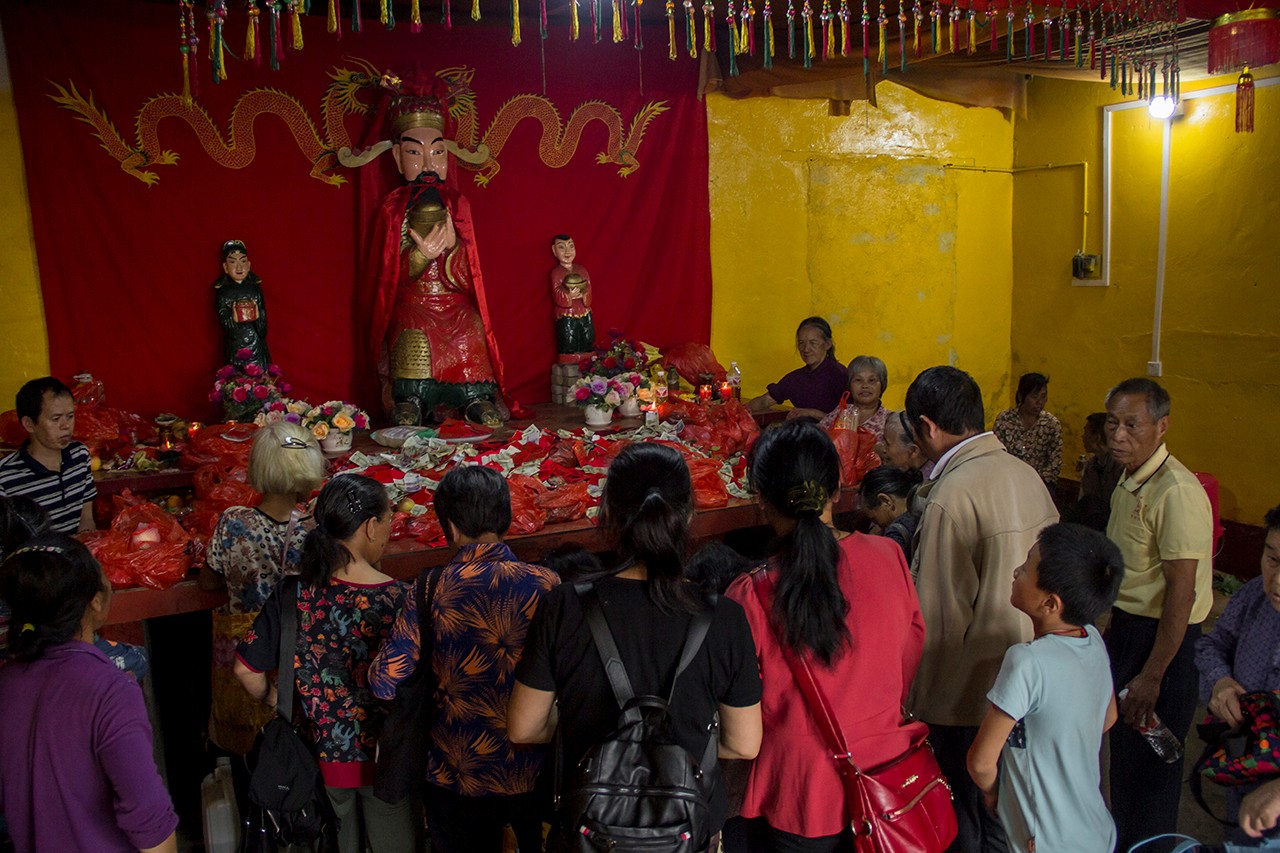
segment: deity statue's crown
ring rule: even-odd
[[[387,112],[393,139],[397,139],[404,131],[415,128],[428,127],[444,131],[446,126],[447,105],[442,99],[437,86],[420,79],[403,80],[384,74],[383,85],[394,93]]]

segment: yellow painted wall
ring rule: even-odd
[[[14,394],[26,380],[49,374],[49,359],[42,300],[39,289],[28,199],[15,108],[0,33],[0,221],[4,237],[0,249],[0,330],[0,410],[12,409]]]
[[[842,362],[865,352],[883,357],[890,372],[885,404],[899,408],[911,379],[924,367],[950,362],[973,373],[991,406],[1006,397],[1010,360],[1012,178],[1006,174],[963,172],[943,168],[947,163],[1011,167],[1014,125],[998,110],[935,102],[886,81],[878,86],[879,108],[855,104],[852,117],[829,117],[827,101],[708,97],[713,282],[712,347],[722,361],[738,360],[744,374],[744,396],[762,393],[765,386],[801,364],[794,350],[794,329],[802,318],[816,313],[830,321]]]
[[[1185,116],[1172,124],[1168,249],[1162,329],[1162,382],[1174,400],[1168,443],[1173,453],[1194,470],[1213,473],[1220,479],[1222,516],[1257,524],[1266,509],[1280,502],[1280,453],[1273,438],[1280,408],[1280,231],[1280,85],[1256,90],[1256,133],[1234,134],[1234,94],[1187,100]],[[1143,110],[1114,112],[1112,284],[1109,288],[1070,287],[1070,258],[1080,242],[1080,184],[1078,172],[1024,173],[1016,177],[1013,206],[1013,375],[1035,369],[1051,376],[1049,408],[1063,420],[1068,474],[1080,449],[1080,431],[1085,415],[1102,409],[1106,390],[1124,377],[1144,375],[1151,352],[1157,253],[1161,125]],[[1030,85],[1027,118],[1016,123],[1015,144],[1017,166],[1085,159],[1091,163],[1089,252],[1101,252],[1101,168],[1102,106],[1119,100],[1108,86],[1036,78]],[[1221,77],[1200,87],[1235,82]]]

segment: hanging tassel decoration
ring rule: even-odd
[[[1024,18],[1025,54],[1027,60],[1029,61],[1033,58],[1034,50],[1034,24],[1035,26],[1034,14],[1032,6],[1028,3],[1026,14]]]
[[[250,0],[247,12],[248,22],[246,29],[246,39],[244,51],[244,59],[251,62],[256,66],[261,67],[261,55],[258,50],[259,25],[260,11],[257,7],[256,0]]]
[[[634,5],[634,23],[635,27],[634,42],[634,46],[636,50],[643,50],[643,36],[641,26],[641,10],[644,0],[635,0]]]
[[[940,9],[938,4],[935,0],[931,7],[930,13],[931,27],[931,50],[934,55],[941,53],[941,38],[940,15]]]
[[[521,26],[519,0],[511,0],[511,42],[513,46],[520,46],[522,39],[522,31]]]
[[[988,2],[987,11],[987,19],[990,26],[990,44],[989,48],[992,53],[996,52],[998,48],[998,25],[993,2]]]
[[[907,68],[907,40],[906,33],[907,17],[904,6],[900,5],[898,17],[899,28],[900,64],[900,71],[905,72]],[[913,25],[918,34],[919,23],[917,19]]]
[[[362,0],[352,0],[353,4],[352,9],[351,31],[356,34],[362,33],[363,23]]]
[[[788,4],[786,16],[787,18],[788,40],[788,53],[790,60],[796,57],[795,41],[795,22],[796,14],[794,9],[793,0],[788,0]]]
[[[967,11],[967,19],[966,42],[965,47],[968,54],[972,55],[976,53],[977,43],[977,36],[976,13],[972,8]]]
[[[878,29],[879,27],[878,44],[879,51],[878,58],[882,66],[882,75],[887,76],[888,70],[889,60],[887,52],[887,18],[884,4],[882,1],[879,6]]]
[[[823,4],[820,16],[823,46],[823,59],[827,60],[831,59],[834,52],[834,31],[832,27],[833,20],[833,16],[831,11],[830,0],[823,0]]]
[[[1052,19],[1049,12],[1049,8],[1046,4],[1043,21],[1044,43],[1044,61],[1048,62],[1052,61],[1052,46],[1053,42],[1052,35]]]
[[[441,22],[443,27],[446,31],[451,30],[452,26],[451,11],[451,0],[442,0],[442,13]]]
[[[754,18],[756,13],[752,0],[746,0],[741,13],[742,21],[740,36],[745,42],[745,47],[740,44],[740,52],[744,50],[748,55],[755,56]]]
[[[960,47],[959,43],[960,31],[959,27],[960,13],[958,6],[953,5],[948,14],[949,28],[948,26],[949,48],[949,52],[958,54]]]
[[[196,56],[196,50],[192,43],[192,36],[194,32],[194,23],[191,0],[179,0],[180,45],[179,49],[181,58],[183,80],[182,95],[184,106],[190,107],[193,99],[192,79]],[[198,37],[195,41],[198,46]]]
[[[473,21],[477,21],[481,20],[481,12],[479,0],[472,0],[470,16]]]
[[[206,15],[209,21],[210,35],[210,53],[211,75],[214,83],[218,84],[223,80],[227,79],[223,38],[223,28],[226,16],[225,0],[217,0],[206,9]]]
[[[712,0],[707,0],[703,6],[703,38],[704,52],[712,53],[716,51],[715,28],[714,16],[715,14],[714,5]]]
[[[1083,68],[1084,58],[1083,44],[1084,36],[1084,27],[1082,17],[1078,11],[1074,31],[1074,54],[1075,64],[1077,68]]]
[[[669,59],[673,61],[677,58],[677,52],[675,38],[674,11],[674,4],[673,0],[666,0],[665,9],[668,27],[669,43]]]
[[[696,30],[696,14],[695,9],[691,0],[684,0],[683,4],[685,12],[685,47],[691,58],[697,58],[698,53],[697,44],[698,40]]]
[[[593,35],[593,42],[598,44],[601,40],[600,28],[601,14],[600,0],[590,0],[591,19]]]
[[[803,53],[803,63],[805,68],[811,68],[813,56],[815,52],[815,46],[813,22],[813,14],[810,0],[804,0],[802,14],[804,21],[804,31],[802,35]]]
[[[624,38],[622,23],[624,18],[622,9],[621,0],[612,0],[611,7],[612,15],[611,19],[612,25],[612,39],[614,43],[620,43]],[[542,0],[544,12],[544,22],[545,20],[545,0]],[[545,22],[544,24],[544,34],[545,32]],[[545,33],[543,37],[545,39]]]
[[[764,68],[769,69],[773,67],[774,50],[775,50],[772,20],[771,0],[765,0],[763,12],[763,23],[762,32],[764,40],[763,61]]]
[[[570,7],[571,12],[570,21],[570,35],[571,41],[577,41],[579,36],[578,0],[571,0]],[[473,0],[473,3],[478,3],[478,0]]]
[[[328,7],[326,29],[328,33],[340,39],[341,35],[339,11],[337,8],[337,0],[329,0]]]
[[[868,4],[868,0],[863,0],[861,18],[862,40],[863,72],[864,80],[869,80],[869,64],[870,52],[869,29],[870,20]]]
[[[1006,14],[1006,61],[1011,62],[1013,58],[1014,44],[1014,29],[1013,25],[1014,17],[1014,12],[1011,4]]]
[[[301,26],[301,18],[298,6],[298,0],[290,0],[288,7],[290,18],[290,48],[295,51],[299,51],[303,49],[303,38]]]
[[[410,33],[420,33],[422,25],[420,7],[420,0],[411,0],[410,7]]]
[[[284,52],[282,30],[280,23],[280,0],[270,0],[269,4],[270,10],[270,16],[268,20],[269,28],[269,35],[271,47],[270,68],[274,71],[280,71],[282,59]]]
[[[851,43],[850,38],[850,29],[849,25],[851,15],[848,3],[848,0],[841,0],[841,5],[839,14],[841,33],[841,57],[849,57]]]
[[[920,41],[920,28],[923,18],[923,14],[919,0],[915,0],[913,7],[913,48],[914,54],[917,59],[921,58],[922,52]],[[902,16],[900,12],[900,20]]]
[[[738,43],[737,18],[733,0],[729,0],[726,18],[728,33],[728,40],[729,70],[730,76],[738,76],[739,72],[737,63]]]

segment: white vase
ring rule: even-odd
[[[320,443],[323,450],[330,453],[343,452],[351,449],[353,437],[351,431],[342,431],[331,429],[324,439],[322,439]]]
[[[629,396],[618,408],[618,414],[622,417],[637,417],[641,415],[639,400],[634,396]]]
[[[595,427],[607,426],[611,423],[613,414],[612,409],[591,405],[587,405],[584,409],[586,422],[588,426],[597,426]]]

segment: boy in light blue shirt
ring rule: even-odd
[[[1010,647],[988,698],[991,705],[968,755],[968,770],[991,808],[999,814],[1012,851],[1020,853],[1111,853],[1116,841],[1116,828],[1101,795],[1099,755],[1103,734],[1115,723],[1117,713],[1108,655],[1094,621],[1114,603],[1123,574],[1123,558],[1117,546],[1100,533],[1076,524],[1056,524],[1043,530],[1023,565],[1015,571],[1010,603],[1032,619],[1034,640]]]

